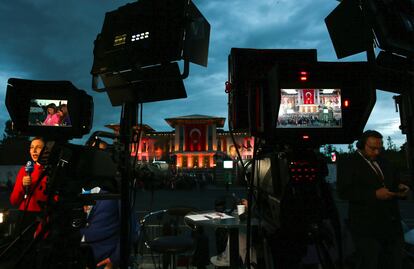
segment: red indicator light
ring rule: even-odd
[[[333,152],[331,154],[331,160],[332,162],[336,162],[337,158],[336,154],[337,153]]]
[[[349,100],[344,100],[344,107],[349,107]]]
[[[300,71],[300,80],[303,81],[307,81],[308,73],[309,72],[304,71]]]
[[[309,138],[309,136],[308,135],[304,135],[302,136],[303,140],[308,140]]]

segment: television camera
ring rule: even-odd
[[[319,255],[313,263],[321,263],[324,268],[335,268],[335,258],[342,258],[340,222],[330,189],[325,179],[328,174],[327,162],[317,151],[321,145],[335,143],[351,143],[361,134],[375,103],[376,95],[371,81],[372,73],[370,65],[364,62],[317,62],[316,50],[268,50],[233,48],[229,56],[229,81],[226,88],[229,93],[229,116],[230,128],[249,132],[256,138],[255,146],[254,163],[251,174],[249,201],[255,196],[258,216],[264,220],[262,228],[262,237],[266,247],[271,249],[272,257],[264,260],[263,268],[271,268],[270,264],[277,264],[279,268],[295,268],[310,258],[312,250]],[[332,253],[332,249],[339,250]]]
[[[8,82],[6,97],[6,105],[16,130],[25,135],[42,137],[46,143],[37,161],[44,166],[44,171],[40,178],[46,177],[47,182],[45,192],[48,198],[42,205],[41,221],[38,230],[38,236],[28,245],[24,247],[20,257],[11,259],[6,258],[19,243],[18,239],[14,241],[1,251],[1,261],[14,260],[10,268],[19,268],[29,266],[23,262],[29,257],[36,256],[36,263],[32,268],[85,268],[85,261],[80,245],[81,239],[79,230],[86,224],[86,214],[83,209],[84,205],[93,204],[96,199],[110,199],[119,198],[119,185],[116,174],[118,168],[115,162],[116,152],[111,152],[98,149],[94,147],[71,144],[66,141],[72,138],[78,138],[89,132],[92,124],[93,110],[93,102],[91,97],[68,81],[40,81],[11,78]],[[103,188],[115,195],[82,195],[82,189],[90,189],[96,186]],[[115,139],[114,134],[99,134],[108,138]],[[65,111],[58,116],[58,109]],[[18,234],[17,239],[21,238],[24,234]],[[29,193],[28,199],[34,193]],[[23,219],[27,212],[23,212]]]
[[[85,91],[77,89],[73,84],[68,81],[40,81],[9,78],[6,95],[6,106],[16,129],[23,134],[34,136],[41,136],[49,139],[65,141],[74,138],[80,138],[89,132],[92,126],[93,114],[93,101],[91,96],[87,95]],[[64,110],[60,120],[58,115],[63,109]],[[53,121],[48,120],[55,114]]]

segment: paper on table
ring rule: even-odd
[[[233,218],[235,217],[230,215],[224,214],[223,215],[221,218],[222,219],[228,219]]]
[[[235,218],[232,216],[228,215],[224,213],[216,212],[211,212],[213,213],[208,213],[203,215],[209,219],[222,219]]]
[[[234,218],[234,217],[223,213],[217,212],[211,212],[213,213],[197,214],[191,215],[187,215],[186,218],[188,218],[194,221],[198,221],[214,219],[225,219]]]
[[[209,219],[203,215],[205,214],[197,214],[193,215],[187,215],[186,218],[188,218],[194,221],[198,221],[207,220]]]

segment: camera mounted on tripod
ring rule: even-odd
[[[229,78],[233,88],[229,98],[229,120],[234,130],[249,131],[253,136],[265,139],[266,143],[299,145],[298,143],[317,145],[332,143],[351,143],[361,134],[376,100],[375,89],[372,82],[372,69],[367,62],[317,62],[316,57],[316,50],[260,50],[232,48],[229,58]]]
[[[318,61],[316,50],[292,49],[252,49],[232,48],[229,58],[229,83],[232,87],[229,93],[229,126],[234,130],[247,132],[258,139],[252,183],[252,187],[257,197],[258,214],[265,220],[263,239],[269,238],[275,264],[281,264],[282,268],[292,268],[298,264],[306,254],[307,245],[313,245],[322,250],[321,262],[331,265],[332,259],[324,247],[329,242],[336,241],[340,257],[340,226],[339,219],[329,186],[325,179],[328,173],[327,164],[317,151],[322,144],[351,143],[361,134],[375,103],[376,97],[373,82],[373,68],[367,62],[352,62],[346,63]],[[332,230],[336,235],[338,240],[333,240]]]
[[[39,255],[38,261],[42,264],[39,268],[57,268],[63,264],[73,268],[82,268],[83,258],[80,248],[80,229],[86,224],[86,215],[83,206],[93,204],[96,199],[119,199],[119,183],[116,176],[118,168],[114,160],[114,153],[89,146],[84,146],[67,143],[69,139],[80,138],[91,130],[93,115],[93,100],[85,91],[77,89],[73,84],[67,81],[40,81],[9,78],[6,96],[6,105],[16,130],[25,135],[39,137],[44,140],[44,147],[40,153],[38,161],[44,168],[38,182],[46,178],[46,189],[42,190],[47,196],[47,200],[42,202],[41,224],[36,230],[37,235],[33,241],[22,254],[22,258],[35,252]],[[97,186],[113,193],[113,197],[99,197],[100,194],[92,195],[82,195],[82,189],[90,189]],[[16,267],[24,260],[16,259]],[[67,249],[60,255],[55,254],[63,249]],[[110,134],[107,138],[115,139],[114,135]]]

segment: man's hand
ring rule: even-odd
[[[111,258],[107,258],[103,260],[97,264],[97,267],[105,265],[104,269],[112,269],[113,267],[113,265],[110,259]]]
[[[392,192],[389,191],[386,187],[382,187],[382,188],[376,190],[376,198],[380,200],[389,200],[396,196],[396,193]]]
[[[398,188],[399,190],[397,194],[396,192],[396,196],[400,198],[406,198],[407,195],[410,189],[407,185],[403,184],[399,184]]]
[[[31,184],[31,177],[29,176],[23,176],[22,180],[23,186],[30,186]]]

